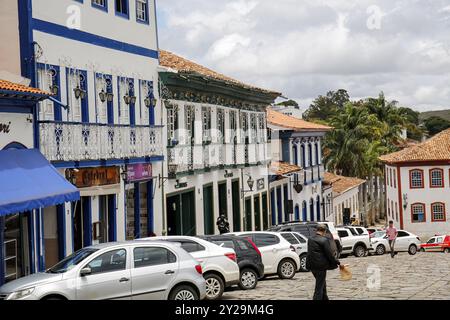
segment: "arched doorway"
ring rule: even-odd
[[[302,219],[303,221],[307,221],[308,220],[307,217],[307,205],[306,201],[303,201],[302,206]]]
[[[321,221],[321,203],[320,196],[317,196],[316,201],[316,211],[317,221]]]
[[[295,220],[298,221],[300,220],[300,209],[298,203],[295,207]]]
[[[310,201],[310,205],[309,203],[310,209],[310,221],[315,221],[314,216],[314,201],[311,197]]]

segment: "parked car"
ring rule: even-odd
[[[215,244],[197,237],[183,236],[163,236],[161,237],[152,237],[143,239],[150,241],[164,241],[180,243],[181,247],[186,251],[194,258],[201,263],[204,277],[206,281],[206,300],[218,300],[223,294],[225,288],[239,284],[240,272],[237,262],[236,253],[233,249],[225,247],[221,247]]]
[[[342,250],[342,243],[338,233],[334,225],[334,223],[326,221],[316,222],[310,222],[295,221],[291,222],[288,222],[277,225],[270,228],[271,231],[279,232],[282,231],[292,231],[297,232],[303,235],[307,238],[313,237],[316,233],[316,229],[318,224],[323,224],[327,226],[328,230],[326,235],[330,240],[330,245],[336,257],[340,257],[339,256]]]
[[[430,252],[439,252],[450,253],[450,235],[438,235],[440,236],[435,236],[431,238],[425,243],[421,244],[421,248],[420,251],[425,252],[423,251]]]
[[[343,227],[338,227],[337,230],[341,239],[343,248],[341,253],[344,255],[352,254],[357,257],[362,257],[367,255],[371,249],[373,250],[369,236],[370,235],[355,235],[351,229]]]
[[[178,246],[165,242],[132,241],[128,242],[100,244],[84,248],[70,255],[44,273],[38,273],[15,280],[4,285],[0,289],[0,300],[86,300],[109,299],[139,300],[144,299],[196,300],[206,298],[206,282],[202,275],[202,269],[199,263]]]
[[[279,233],[283,236],[281,237],[285,238],[296,250],[296,252],[299,256],[300,260],[300,271],[308,271],[306,267],[307,245],[307,243],[308,239],[304,236],[301,234],[297,232],[285,232],[283,231]]]
[[[199,236],[203,239],[213,243],[222,247],[231,248],[235,250],[240,273],[240,278],[239,287],[244,290],[254,289],[257,285],[258,280],[264,276],[264,266],[262,262],[262,258],[261,253],[255,244],[251,240],[244,238],[231,235],[209,235],[207,236]]]
[[[369,232],[366,228],[359,226],[337,226],[339,227],[343,227],[349,229],[352,233],[354,235],[367,235],[371,234]]]
[[[394,247],[395,252],[407,252],[411,255],[415,255],[419,249],[420,251],[421,245],[420,238],[417,236],[407,231],[403,230],[398,230],[397,238],[395,242]],[[387,252],[390,252],[390,248],[388,240],[385,231],[376,231],[371,238],[372,247],[374,248],[374,254],[381,255]]]
[[[300,267],[300,260],[293,246],[286,240],[282,237],[280,233],[274,232],[257,231],[253,232],[243,232],[229,233],[238,236],[248,238],[254,242],[262,254],[262,261],[264,265],[264,276],[276,274],[282,279],[289,279],[293,278]]]

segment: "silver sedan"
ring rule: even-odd
[[[139,300],[143,299],[162,300],[193,300],[204,299],[206,292],[206,286],[201,267],[189,254],[177,245],[165,242],[131,241],[131,242],[100,244],[84,248],[72,254],[44,273],[39,273],[18,279],[0,287],[0,300],[87,300],[110,299]]]

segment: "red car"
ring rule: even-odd
[[[421,245],[421,251],[439,252],[450,253],[450,235],[441,235],[439,236],[435,236],[431,238],[425,243]]]

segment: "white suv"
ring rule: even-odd
[[[203,271],[203,275],[206,281],[206,299],[211,300],[215,300],[221,298],[225,288],[239,283],[240,277],[240,271],[236,259],[236,254],[233,249],[219,246],[215,244],[196,237],[184,236],[166,236],[164,237],[156,237],[146,238],[143,240],[162,240],[176,243],[180,243],[181,247],[200,263]]]
[[[249,238],[254,242],[260,251],[262,256],[262,261],[264,265],[264,276],[276,274],[282,279],[289,279],[293,278],[300,267],[300,259],[294,247],[285,239],[284,239],[280,233],[274,232],[257,231],[255,232],[243,232],[229,233],[234,235]]]

